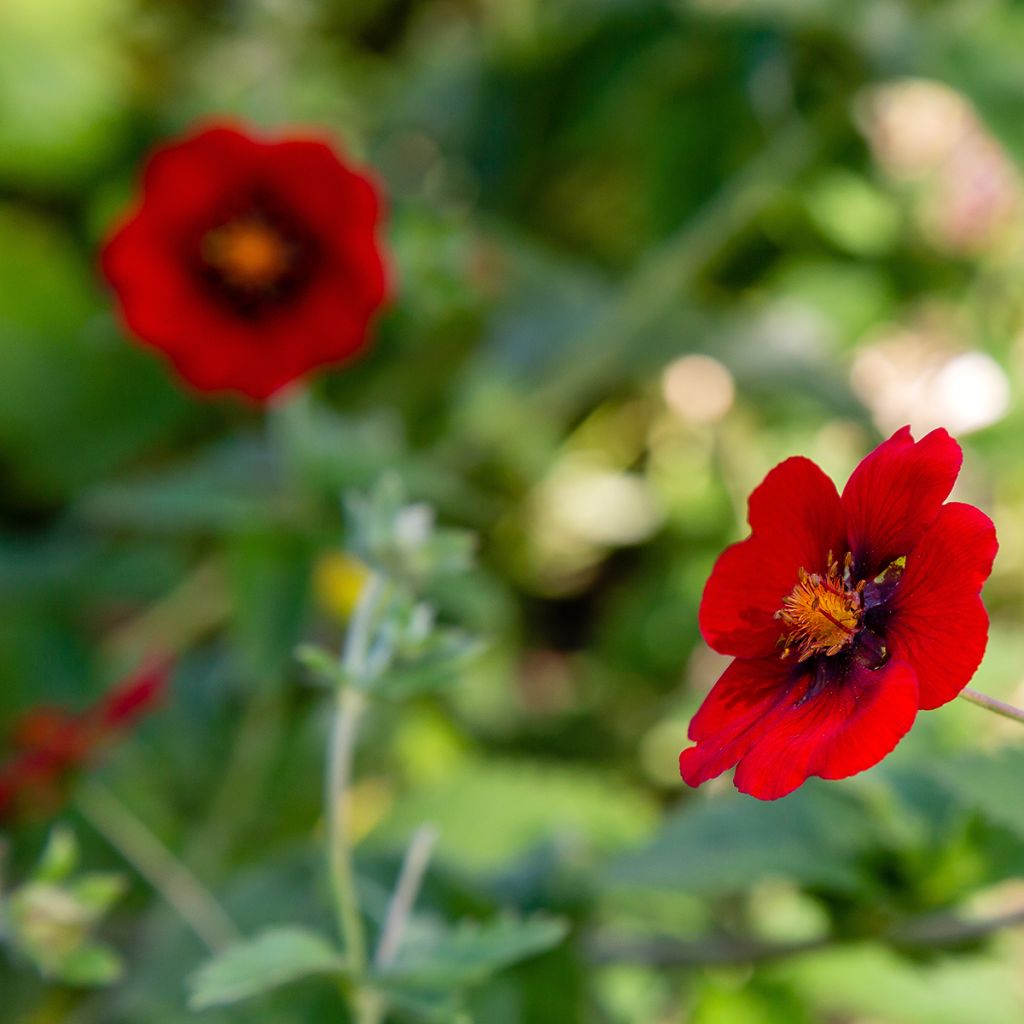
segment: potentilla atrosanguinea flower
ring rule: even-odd
[[[94,705],[81,713],[58,707],[42,706],[30,710],[15,723],[9,737],[10,757],[0,765],[0,822],[23,815],[40,817],[53,813],[61,804],[69,780],[76,771],[88,765],[105,746],[119,734],[129,729],[159,702],[165,690],[170,668],[167,662],[152,662],[137,673],[118,684]]]
[[[694,787],[736,765],[735,787],[762,800],[789,794],[811,776],[839,780],[868,768],[887,755],[911,727],[918,711],[937,708],[958,696],[979,666],[987,644],[988,618],[980,596],[998,545],[992,520],[972,505],[946,501],[963,461],[960,448],[945,430],[935,430],[916,443],[905,427],[869,454],[855,469],[841,495],[818,466],[806,458],[790,458],[771,471],[749,500],[750,537],[728,548],[717,561],[702,598],[699,624],[709,646],[734,658],[690,723],[689,738],[696,744],[680,753],[680,772],[686,782]]]
[[[238,126],[211,125],[154,151],[144,168],[141,199],[132,213],[107,242],[102,253],[102,269],[118,296],[124,323],[141,342],[166,354],[183,378],[200,391],[235,391],[261,401],[319,366],[347,362],[366,347],[371,320],[386,298],[386,275],[378,233],[381,203],[377,188],[365,171],[355,168],[324,140],[304,137],[259,138]]]

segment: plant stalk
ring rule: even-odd
[[[366,936],[360,908],[353,861],[353,844],[349,819],[349,796],[359,725],[366,706],[363,688],[369,682],[367,657],[372,642],[376,615],[383,588],[383,579],[373,572],[364,585],[347,634],[341,658],[346,682],[337,694],[329,747],[325,785],[326,816],[328,837],[328,864],[339,929],[348,961],[356,982],[352,1003],[358,1024],[377,1024],[381,1017],[377,995],[364,987],[362,980],[369,964]]]
[[[212,894],[194,874],[138,819],[108,790],[97,782],[91,781],[80,786],[76,799],[78,810],[90,824],[153,888],[192,930],[211,952],[216,952],[239,939],[239,931]]]
[[[1011,719],[1024,725],[1024,710],[970,688],[966,688],[958,695],[963,699],[1003,717]]]

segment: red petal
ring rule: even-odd
[[[769,801],[789,794],[811,776],[833,779],[845,778],[871,767],[890,753],[913,724],[918,708],[918,687],[913,667],[895,659],[874,672],[850,662],[848,672],[842,679],[810,691],[793,689],[762,724],[763,732],[749,754],[740,761],[734,780],[738,790]]]
[[[119,296],[123,321],[131,332],[148,346],[164,351],[182,377],[198,391],[232,390],[261,401],[321,365],[348,361],[366,346],[370,319],[384,300],[387,284],[382,251],[375,234],[382,204],[371,178],[348,167],[325,143],[313,139],[259,140],[229,125],[212,126],[156,151],[146,166],[142,205],[109,239],[102,253],[103,270]],[[188,260],[204,230],[249,204],[257,192],[266,192],[317,240],[320,252],[301,293],[252,317],[241,317],[199,281]]]
[[[720,652],[749,658],[767,654],[775,649],[782,631],[774,616],[797,582],[800,567],[810,572],[824,572],[830,551],[839,560],[845,552],[845,534],[842,507],[834,484],[814,462],[798,456],[785,461],[773,469],[750,497],[748,519],[753,536],[728,548],[718,560],[704,590],[699,615],[701,631],[708,644]]]
[[[988,617],[979,593],[989,575],[998,546],[993,522],[983,513],[969,504],[951,503],[942,507],[935,521],[909,554],[905,571],[891,602],[885,638],[894,656],[913,665],[919,679],[921,709],[933,709],[953,699],[967,685],[980,663],[987,645]]]
[[[301,222],[322,228],[328,241],[353,231],[372,234],[380,218],[382,205],[378,188],[366,171],[355,169],[343,162],[334,148],[325,141],[312,138],[285,139],[267,148],[262,160],[263,170],[269,183],[282,197]],[[302,188],[295,188],[296,182],[302,182]]]
[[[185,232],[202,229],[230,214],[232,207],[250,201],[255,166],[263,146],[231,124],[210,125],[155,150],[148,160],[143,175],[143,208],[147,216],[168,232],[170,237],[179,238]]]
[[[915,444],[908,427],[904,427],[863,459],[851,476],[843,492],[842,503],[845,510],[850,544],[858,574],[863,578],[870,578],[897,558],[909,553],[933,521],[952,488],[962,463],[962,452],[956,441],[943,429],[934,430]]]
[[[338,278],[334,285],[351,306],[372,312],[383,302],[387,291],[387,278],[376,233],[382,217],[382,201],[379,188],[370,174],[347,165],[326,142],[310,138],[285,140],[267,148],[263,156],[261,172],[282,205],[291,211],[296,220],[316,235],[323,249],[324,273]]]
[[[793,791],[811,776],[833,779],[843,778],[871,767],[892,750],[913,723],[918,708],[917,681],[912,666],[896,660],[873,672],[847,661],[845,676],[818,683],[810,670],[794,676],[792,665],[777,658],[736,659],[716,685],[690,725],[690,737],[698,743],[680,754],[680,772],[685,782],[695,786],[716,776],[738,762],[734,785],[741,791],[764,800],[776,799]]]
[[[128,728],[160,702],[165,692],[170,672],[170,663],[166,661],[154,661],[132,676],[115,686],[100,702],[91,713],[96,715],[99,724],[106,729],[121,729]]]
[[[804,684],[794,677],[793,663],[774,655],[766,658],[736,659],[730,664],[713,688],[690,723],[688,735],[697,745],[682,751],[680,755],[680,775],[690,786],[697,786],[717,776],[737,763],[761,736],[760,724],[776,704],[795,686],[802,688]]]

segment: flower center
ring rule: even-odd
[[[293,248],[288,241],[275,227],[259,216],[247,215],[230,221],[208,232],[202,240],[201,252],[204,262],[219,274],[226,284],[244,292],[265,292],[273,289],[288,274],[293,258]]]
[[[862,611],[861,593],[865,583],[850,587],[849,572],[852,559],[847,554],[842,574],[838,563],[829,554],[826,574],[810,574],[800,567],[798,582],[774,617],[790,627],[781,639],[783,659],[796,649],[800,663],[817,654],[835,655],[850,644],[860,628]]]

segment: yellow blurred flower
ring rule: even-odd
[[[367,566],[358,559],[344,552],[336,551],[323,555],[317,562],[314,573],[314,591],[319,605],[337,620],[346,623],[354,610],[369,574]]]

